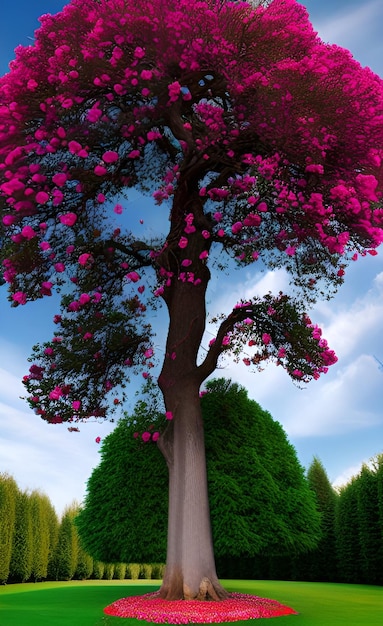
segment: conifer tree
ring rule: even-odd
[[[15,528],[16,503],[18,492],[18,488],[14,479],[9,475],[1,472],[0,477],[0,583],[5,583],[8,578],[10,570],[10,566]]]
[[[12,554],[10,566],[10,577],[13,582],[25,582],[29,580],[32,574],[32,566],[34,550],[33,543],[33,534],[31,508],[31,502],[28,493],[24,491],[18,491],[16,498],[15,523],[15,530],[13,540]]]

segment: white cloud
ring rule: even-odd
[[[94,440],[98,436],[105,437],[113,428],[113,424],[92,422],[80,425],[80,432],[70,433],[65,425],[49,425],[27,408],[26,403],[19,397],[24,390],[19,377],[0,368],[0,472],[6,472],[14,477],[20,489],[27,490],[41,489],[50,499],[58,514],[74,499],[81,501],[85,493],[85,484],[92,470],[99,462],[98,447]],[[21,361],[18,366],[14,363],[15,369],[20,369]]]
[[[227,377],[245,386],[252,397],[271,413],[275,419],[282,423],[289,437],[299,438],[337,436],[341,434],[367,430],[383,423],[379,401],[383,379],[374,355],[383,357],[383,338],[382,331],[383,309],[383,272],[374,277],[366,276],[363,290],[359,289],[360,296],[350,305],[343,301],[341,293],[330,303],[319,303],[311,315],[313,320],[322,326],[324,336],[339,357],[339,362],[317,381],[313,381],[303,390],[297,389],[284,370],[273,365],[267,366],[263,372],[255,373],[241,363],[237,364],[227,361],[223,369],[214,374]],[[269,272],[261,277],[257,276],[250,282],[236,283],[233,302],[240,293],[245,299],[256,293],[262,293],[271,289],[275,292],[286,287],[284,272]],[[215,305],[222,310],[230,309],[227,296],[222,295]]]
[[[362,64],[370,67],[376,72],[382,74],[383,70],[382,55],[383,49],[381,37],[381,26],[383,19],[383,5],[381,0],[372,0],[368,2],[362,2],[353,6],[345,2],[345,8],[340,10],[335,7],[327,13],[325,18],[317,20],[314,25],[319,35],[325,42],[337,44],[351,50],[355,58],[359,60]]]
[[[361,473],[362,466],[366,466],[372,469],[373,465],[371,458],[367,459],[363,459],[359,462],[353,465],[348,467],[336,477],[332,483],[333,487],[340,488],[348,484],[352,478],[357,476]]]

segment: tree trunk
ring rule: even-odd
[[[167,462],[169,473],[169,505],[166,571],[160,593],[163,598],[174,600],[179,599],[218,600],[224,598],[227,594],[218,581],[215,566],[209,507],[203,423],[200,405],[199,390],[202,381],[197,365],[197,356],[205,326],[205,295],[208,278],[207,269],[203,279],[198,286],[178,280],[164,297],[169,311],[170,321],[165,360],[159,380],[159,384],[164,396],[166,410],[171,412],[173,418],[157,442]]]
[[[218,581],[215,565],[210,520],[203,425],[199,402],[198,389],[192,384],[183,387],[176,418],[170,428],[172,443],[163,451],[169,467],[169,504],[166,570],[160,596],[167,599],[178,599],[219,600],[227,594]]]

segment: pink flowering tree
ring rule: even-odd
[[[63,310],[54,318],[58,328],[52,340],[35,347],[34,360],[24,381],[30,405],[49,423],[68,422],[71,429],[88,417],[106,417],[125,400],[127,382],[134,373],[149,377],[156,358],[150,323],[154,308],[165,303],[169,321],[158,383],[166,405],[167,426],[156,439],[169,467],[169,508],[167,566],[161,592],[162,598],[225,598],[215,571],[206,482],[204,439],[199,397],[201,385],[215,370],[220,359],[231,354],[255,369],[272,360],[300,384],[319,377],[337,359],[301,306],[333,293],[342,282],[348,261],[373,253],[382,240],[383,83],[368,69],[362,69],[346,50],[322,43],[311,27],[305,9],[293,0],[276,0],[266,3],[213,0],[74,0],[56,16],[44,15],[33,46],[18,48],[9,72],[0,81],[0,182],[3,246],[3,273],[14,307],[61,290]],[[216,337],[201,353],[206,319],[206,291],[212,271],[220,271],[227,261],[251,268],[284,268],[291,274],[291,291],[232,303],[232,312],[216,316]],[[140,220],[139,202],[135,213],[125,207],[127,189],[134,187],[150,193],[158,206],[153,225],[164,215],[164,231],[145,240],[127,228]]]

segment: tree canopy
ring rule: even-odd
[[[306,551],[316,546],[320,533],[320,521],[314,498],[294,450],[280,424],[254,400],[249,399],[245,389],[225,379],[209,381],[201,401],[205,430],[209,494],[215,555],[219,557],[254,557],[261,554],[293,554]],[[150,399],[138,401],[132,414],[124,417],[102,443],[100,464],[94,469],[87,485],[87,494],[82,508],[76,520],[84,546],[93,557],[104,562],[163,562],[166,554],[167,502],[167,469],[163,458],[153,441],[166,422],[165,415],[152,410]]]
[[[177,282],[197,286],[208,279],[207,265],[226,254],[240,265],[286,267],[307,301],[329,293],[341,283],[348,259],[374,251],[382,238],[381,185],[382,115],[382,81],[338,46],[323,44],[311,27],[305,9],[293,0],[275,0],[266,7],[243,2],[153,0],[137,3],[126,0],[102,0],[96,3],[73,0],[57,16],[43,15],[34,45],[18,48],[16,59],[1,81],[0,168],[4,236],[3,267],[14,306],[63,288],[62,315],[55,318],[59,328],[54,341],[41,346],[26,382],[32,404],[48,422],[106,414],[111,401],[102,399],[124,383],[137,365],[147,373],[153,348],[146,314],[161,296],[168,303]],[[266,302],[256,298],[237,309],[221,323],[215,346],[210,346],[205,368],[213,368],[221,352],[240,351],[242,341],[254,342],[247,364],[274,357],[298,380],[316,376],[334,360],[333,355],[302,339],[306,325],[296,302],[289,308],[281,296],[270,296]],[[168,232],[159,232],[144,240],[130,229],[140,218],[129,215],[127,230],[119,217],[124,208],[126,190],[132,187],[148,190],[170,220]],[[299,331],[300,338],[279,331],[278,318]],[[54,362],[55,378],[49,377]]]

